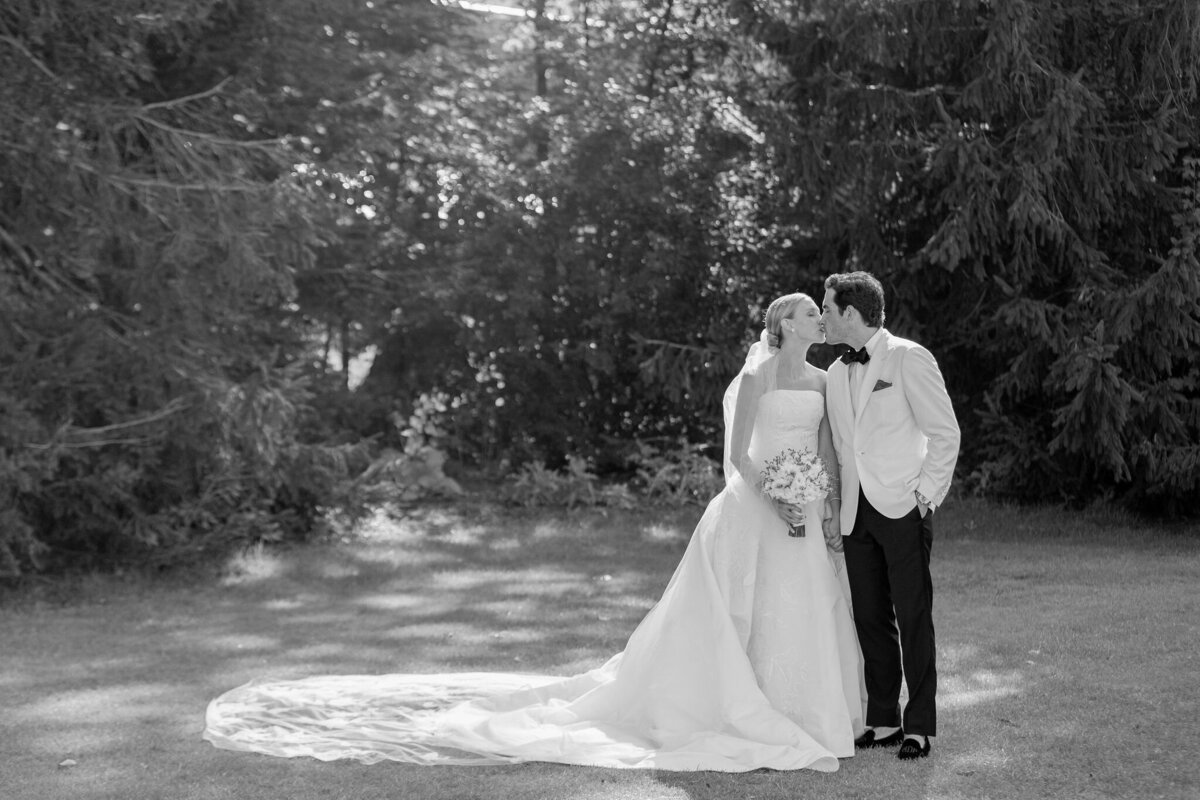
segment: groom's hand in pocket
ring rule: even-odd
[[[915,491],[914,496],[916,501],[918,513],[920,518],[923,519],[931,512],[932,508],[930,504],[924,496],[919,491]]]

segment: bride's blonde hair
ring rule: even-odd
[[[768,346],[772,348],[780,348],[782,341],[782,321],[791,318],[795,313],[797,308],[803,301],[812,299],[805,293],[792,293],[776,298],[768,307],[763,316],[765,329],[768,340]]]

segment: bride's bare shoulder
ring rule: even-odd
[[[760,379],[776,368],[777,354],[774,353],[753,364],[744,368],[743,377],[755,380]]]

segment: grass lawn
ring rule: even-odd
[[[1200,526],[1155,527],[1109,511],[1023,510],[960,499],[938,514],[934,548],[935,607],[940,673],[940,732],[929,760],[901,765],[890,752],[869,751],[842,762],[839,772],[682,773],[608,770],[545,764],[468,768],[279,759],[217,750],[199,738],[208,699],[251,678],[328,674],[499,670],[571,674],[597,665],[617,650],[666,585],[701,509],[556,513],[505,511],[483,503],[425,509],[401,520],[379,517],[354,541],[245,553],[219,573],[147,578],[97,577],[29,586],[0,595],[0,794],[4,800],[75,798],[130,800],[452,798],[714,799],[735,798],[1200,798]]]

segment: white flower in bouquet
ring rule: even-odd
[[[813,450],[798,450],[789,448],[781,452],[765,464],[760,474],[759,487],[764,494],[778,502],[803,509],[807,504],[823,499],[834,490],[834,481],[821,458]],[[798,525],[789,525],[789,536],[804,537],[806,520]]]

